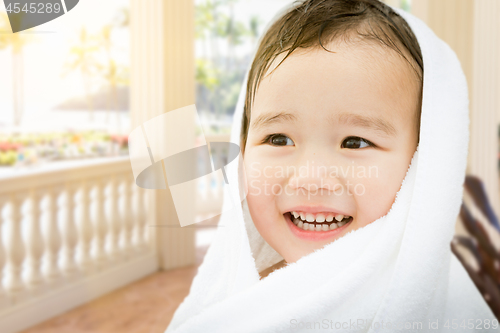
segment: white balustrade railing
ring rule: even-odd
[[[158,270],[155,238],[151,233],[155,228],[148,228],[147,199],[154,192],[137,187],[134,181],[128,156],[123,157],[57,162],[31,169],[0,169],[0,332],[5,333],[17,332],[68,310]],[[211,214],[222,206],[224,178],[213,175],[210,180],[199,178],[196,202],[197,214]],[[205,138],[210,142],[229,142],[229,135],[212,135]],[[211,149],[212,158],[223,158],[224,153]]]
[[[153,194],[135,185],[128,157],[50,163],[33,170],[0,170],[0,333],[16,332],[74,307],[153,272],[158,269],[154,240],[148,227],[147,196]]]

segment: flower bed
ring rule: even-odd
[[[83,131],[85,132],[45,133],[13,134],[9,135],[5,134],[0,134],[0,166],[4,167],[15,166],[30,165],[52,161],[59,160],[125,155],[128,154],[128,136],[122,135],[114,135],[101,131]]]

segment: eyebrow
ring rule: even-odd
[[[341,113],[338,117],[338,122],[342,124],[347,124],[353,126],[362,127],[374,130],[382,133],[388,136],[393,136],[397,134],[395,127],[389,122],[384,119],[375,117],[356,114],[348,113]]]
[[[344,112],[335,117],[330,117],[329,123],[334,125],[336,117],[338,123],[348,125],[370,129],[380,132],[388,136],[394,136],[397,132],[394,126],[389,122],[381,118]],[[249,126],[255,130],[262,130],[271,125],[276,123],[289,122],[294,122],[299,119],[293,113],[283,112],[262,114],[257,117],[253,123]]]
[[[262,114],[257,117],[253,123],[249,126],[256,130],[261,130],[275,123],[288,122],[293,122],[297,120],[297,118],[294,114],[286,112],[277,112],[279,113]]]

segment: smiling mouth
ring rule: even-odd
[[[300,229],[307,231],[319,231],[317,232],[334,230],[343,226],[351,222],[354,219],[350,216],[343,216],[339,222],[336,218],[333,218],[333,221],[328,221],[328,219],[318,222],[316,218],[314,221],[312,221],[301,214],[300,215],[295,212],[289,212],[285,213],[292,222],[296,226]]]

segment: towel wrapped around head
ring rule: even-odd
[[[292,332],[316,330],[341,330],[350,332],[443,331],[466,327],[480,328],[484,331],[498,331],[498,322],[465,270],[450,249],[462,197],[467,159],[469,134],[468,93],[466,79],[456,54],[419,19],[402,10],[390,7],[408,23],[419,43],[424,65],[419,141],[401,186],[388,213],[365,226],[347,233],[342,237],[261,279],[258,273],[284,259],[259,234],[249,212],[247,200],[239,197],[246,180],[242,175],[241,158],[226,166],[228,181],[236,189],[230,197],[224,197],[224,205],[228,207],[234,202],[241,202],[236,208],[225,211],[221,216],[217,233],[192,284],[189,294],[177,310],[166,332]],[[249,71],[247,71],[234,114],[231,141],[239,145]],[[291,5],[283,8],[267,26],[290,9]]]

